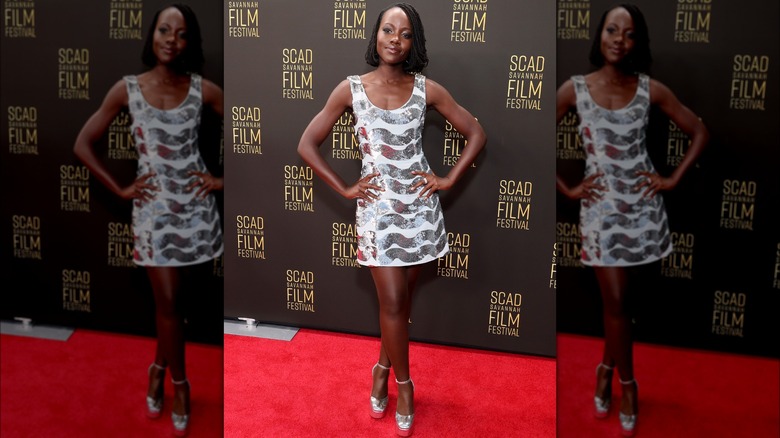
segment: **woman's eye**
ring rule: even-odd
[[[406,33],[402,35],[405,39],[412,39],[413,35],[409,33]]]

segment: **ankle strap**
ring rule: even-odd
[[[150,366],[161,370],[165,370],[166,368],[165,366],[161,366],[159,365],[155,362],[153,362]]]
[[[395,380],[397,384],[401,385],[402,384],[408,384],[412,382],[411,376],[408,380],[404,381],[400,381],[396,378]]]
[[[626,381],[621,380],[623,379],[619,379],[619,382],[623,385],[635,384],[636,382],[636,380],[632,378],[633,379]]]
[[[607,369],[607,370],[611,370],[614,368],[609,366],[608,366],[602,362],[597,367],[597,368],[601,367]]]
[[[182,381],[178,381],[171,379],[171,380],[174,385],[178,385],[189,384],[188,379],[184,378],[186,379],[180,380]]]
[[[385,366],[378,362],[377,362],[375,366],[380,368],[384,370],[390,370],[390,368],[389,366]]]

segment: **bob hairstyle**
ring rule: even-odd
[[[411,50],[406,60],[403,64],[403,68],[405,72],[421,72],[428,64],[425,35],[423,25],[419,15],[414,7],[406,3],[396,3],[387,7],[381,11],[376,21],[367,49],[365,56],[366,62],[370,65],[375,67],[379,65],[380,58],[376,49],[377,43],[377,35],[381,24],[381,20],[385,12],[393,8],[397,7],[403,10],[410,22],[413,36]]]
[[[597,27],[597,31],[590,52],[589,59],[592,65],[598,68],[602,67],[605,62],[601,49],[601,44],[602,40],[601,36],[608,13],[617,8],[624,8],[630,15],[632,19],[634,27],[633,35],[634,45],[633,49],[626,56],[618,66],[622,72],[629,74],[648,73],[652,60],[649,44],[650,40],[648,27],[645,19],[640,9],[636,6],[632,4],[619,4],[606,10],[603,14]]]
[[[172,7],[178,9],[182,14],[184,18],[186,26],[186,46],[183,52],[172,62],[171,67],[178,73],[200,73],[204,62],[201,31],[197,18],[193,11],[189,6],[181,4],[171,4],[160,9],[155,13],[148,31],[142,55],[142,60],[145,65],[149,67],[154,67],[158,62],[153,50],[153,41],[158,19],[161,12]]]

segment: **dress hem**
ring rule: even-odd
[[[581,259],[580,260],[583,265],[591,267],[626,267],[639,266],[648,264],[662,260],[664,258],[673,252],[673,248],[670,244],[670,247],[659,256],[653,256],[639,262],[625,262],[608,264],[600,263],[587,262]]]
[[[372,264],[358,260],[355,261],[360,265],[366,267],[405,267],[414,266],[431,262],[440,258],[444,256],[450,252],[448,243],[439,254],[435,256],[428,256],[422,260],[411,263],[404,263],[404,262],[396,264]]]
[[[206,263],[212,261],[217,258],[221,256],[224,252],[224,248],[223,248],[216,252],[208,258],[200,259],[194,261],[186,262],[180,262],[161,264],[147,263],[143,263],[133,260],[133,262],[136,266],[147,267],[178,267],[191,266]]]

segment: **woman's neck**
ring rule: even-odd
[[[156,79],[162,83],[167,84],[174,84],[181,81],[182,79],[187,77],[187,75],[182,74],[174,70],[167,65],[157,64],[151,71]]]
[[[389,83],[396,82],[407,79],[410,74],[402,69],[404,68],[400,65],[381,64],[373,71],[375,80],[386,82]]]
[[[610,65],[604,65],[599,71],[603,80],[611,84],[616,85],[620,85],[634,80],[635,75],[625,73],[625,72],[614,65],[608,64]]]

